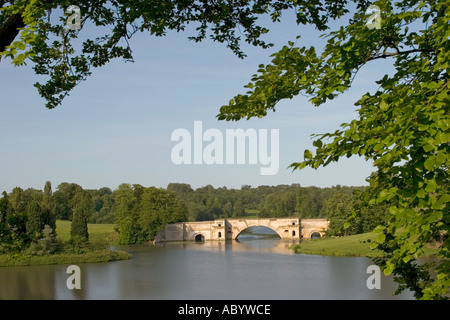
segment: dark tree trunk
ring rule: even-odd
[[[5,21],[3,25],[0,26],[0,52],[4,51],[6,47],[7,46],[11,44],[18,34],[19,33],[19,29],[25,27],[22,17],[20,13],[18,13],[11,16]]]

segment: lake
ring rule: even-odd
[[[334,257],[296,254],[288,248],[293,242],[277,239],[268,228],[255,227],[235,241],[219,242],[179,242],[151,245],[121,246],[120,250],[125,250],[133,255],[131,260],[104,263],[86,264],[79,264],[81,272],[81,289],[68,289],[66,282],[70,274],[66,273],[68,265],[20,267],[0,267],[0,299],[88,299],[125,300],[129,299],[194,300],[287,300],[310,299],[332,300],[337,299],[414,299],[410,291],[398,296],[392,296],[397,286],[392,279],[381,274],[381,289],[368,289],[366,282],[368,278],[367,267],[373,264],[369,258],[359,257]]]

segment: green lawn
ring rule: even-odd
[[[378,250],[370,250],[370,243],[375,241],[376,237],[376,233],[365,233],[362,234],[340,237],[323,238],[310,240],[303,240],[300,244],[292,245],[291,248],[297,253],[302,253],[333,256],[359,256],[376,257],[382,253]],[[432,256],[437,250],[427,246],[424,250],[426,256]]]
[[[117,234],[114,229],[116,225],[114,224],[88,224],[89,241],[94,243],[99,242],[106,242],[109,244],[116,244],[115,242],[117,239]],[[56,229],[57,237],[63,241],[68,241],[70,238],[71,221],[63,220],[56,220]]]
[[[335,237],[303,240],[300,244],[293,245],[291,248],[297,253],[303,253],[334,256],[363,256],[374,257],[381,253],[377,250],[370,250],[370,242],[375,241],[376,235],[372,233],[365,233],[356,235],[341,237]]]

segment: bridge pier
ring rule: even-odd
[[[201,238],[205,241],[216,241],[235,240],[242,231],[253,226],[262,226],[267,227],[273,230],[279,235],[281,239],[295,240],[299,240],[303,238],[310,238],[315,232],[323,236],[328,229],[329,221],[325,219],[311,219],[289,218],[262,218],[260,219],[218,219],[211,221],[187,222],[169,224],[155,237],[155,242],[184,241],[195,241]]]

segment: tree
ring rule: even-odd
[[[394,2],[382,0],[374,2],[381,11],[381,28],[369,28],[366,24],[369,15],[365,13],[369,3],[363,3],[346,25],[326,34],[326,44],[319,55],[315,47],[297,47],[291,42],[274,55],[271,63],[261,67],[246,87],[248,92],[234,97],[229,104],[221,107],[218,119],[236,121],[242,118],[263,117],[281,100],[302,94],[309,96],[312,105],[319,106],[350,89],[357,72],[367,65],[382,61],[393,60],[394,74],[384,76],[376,82],[380,86],[376,92],[364,94],[355,104],[358,108],[358,117],[334,132],[316,135],[313,144],[315,151],[305,150],[304,160],[291,164],[294,170],[309,167],[316,169],[337,161],[343,157],[358,155],[374,163],[375,170],[368,180],[370,186],[365,194],[367,202],[371,205],[377,203],[385,205],[390,213],[387,223],[374,229],[378,234],[376,246],[385,252],[385,256],[377,261],[386,275],[393,274],[403,289],[408,288],[414,291],[416,298],[431,299],[446,298],[450,284],[450,242],[448,235],[450,222],[449,211],[448,177],[450,140],[448,107],[449,103],[449,27],[450,7],[446,1],[402,1]],[[439,262],[429,270],[418,266],[415,260],[423,254],[422,246],[437,239],[439,243]],[[436,273],[436,278],[429,277],[432,272]]]
[[[9,203],[10,211],[15,214],[24,213],[26,209],[27,204],[25,198],[23,189],[19,187],[14,187],[16,188],[13,188],[9,196]]]
[[[142,204],[138,221],[144,235],[144,239],[148,240],[152,240],[156,237],[157,233],[163,230],[167,224],[177,222],[187,221],[187,211],[185,205],[177,196],[174,192],[156,188],[151,186],[150,188],[146,188],[142,196]]]
[[[42,213],[41,211],[44,226],[48,225],[56,235],[56,223],[55,204],[53,198],[51,182],[47,181],[44,187],[44,191],[43,198],[41,203],[41,207]]]
[[[250,44],[264,48],[271,47],[270,43],[263,42],[260,37],[269,31],[258,24],[258,16],[270,16],[273,21],[279,21],[283,10],[297,8],[297,21],[304,24],[313,23],[320,29],[324,30],[329,19],[341,16],[345,11],[341,1],[327,0],[312,3],[308,1],[274,0],[239,1],[235,0],[171,0],[144,1],[138,0],[121,1],[91,0],[78,0],[76,4],[80,10],[79,28],[67,29],[68,15],[50,19],[61,10],[66,10],[72,2],[64,0],[0,1],[0,58],[11,58],[14,65],[19,66],[31,60],[35,74],[47,76],[48,80],[43,84],[38,81],[35,85],[40,95],[46,100],[46,108],[53,108],[58,106],[74,87],[90,75],[92,68],[102,67],[115,58],[122,58],[126,61],[133,61],[129,40],[136,32],[146,32],[155,36],[162,36],[172,30],[178,32],[185,30],[188,24],[195,24],[197,33],[188,39],[198,42],[208,37],[217,42],[224,43],[239,57],[245,57],[244,52],[240,48],[241,36]],[[106,28],[109,32],[94,38],[86,36],[83,27],[89,25],[102,34]],[[77,44],[82,43],[78,49]]]
[[[337,190],[325,201],[324,208],[326,215],[330,221],[329,229],[327,234],[332,235],[336,235],[340,236],[358,233],[359,230],[354,230],[358,227],[353,224],[351,228],[343,228],[348,219],[352,214],[353,209],[354,199],[351,194],[342,192],[341,190]]]
[[[55,204],[55,214],[58,219],[68,220],[72,220],[72,215],[73,199],[75,195],[78,191],[82,190],[82,187],[74,183],[70,183],[64,182],[59,184],[56,190],[53,195],[53,200]]]
[[[232,216],[233,214],[233,203],[232,205],[231,201],[227,201],[224,206],[223,209],[223,213],[225,218],[228,218]]]
[[[42,214],[42,209],[39,201],[35,199],[28,204],[26,209],[27,217],[26,227],[27,231],[31,238],[35,240],[40,238],[42,236],[42,232],[45,226],[44,221]]]
[[[0,200],[0,253],[3,253],[3,251],[6,251],[5,247],[11,240],[11,232],[10,227],[7,220],[9,208],[7,207],[9,206],[8,201],[8,196],[5,190],[2,194],[2,198]]]
[[[236,200],[233,207],[233,217],[240,217],[245,215],[245,211],[243,203],[243,202],[240,198]]]
[[[70,230],[71,240],[75,243],[80,243],[87,242],[89,239],[87,220],[93,209],[93,205],[92,198],[86,190],[80,190],[76,192],[73,201],[74,204],[73,209],[73,217],[71,225],[71,232]]]

